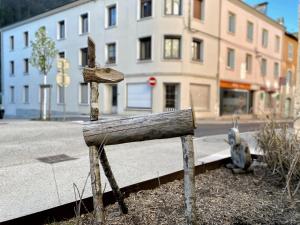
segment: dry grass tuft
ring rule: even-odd
[[[269,119],[266,123],[260,130],[256,135],[256,139],[258,146],[264,155],[264,160],[273,171],[273,173],[279,176],[282,182],[285,182],[286,186],[286,190],[291,200],[292,200],[298,191],[300,187],[300,140],[299,135],[295,134],[293,130],[289,128],[288,124],[278,124],[271,119]]]

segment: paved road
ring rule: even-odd
[[[232,126],[232,124],[228,124],[199,124],[196,130],[195,135],[197,137],[211,136],[212,135],[226,134],[228,131]],[[240,132],[250,132],[255,131],[262,127],[264,123],[260,122],[259,123],[255,122],[257,123],[247,123],[239,124],[239,128]],[[290,126],[293,124],[289,123]]]

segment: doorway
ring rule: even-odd
[[[289,98],[287,98],[285,102],[285,118],[289,118],[291,114],[291,99]]]
[[[179,109],[179,95],[180,97],[179,88],[179,84],[166,84],[164,85],[165,93],[165,100],[164,111],[175,111]]]
[[[112,106],[111,113],[113,114],[117,114],[118,112],[118,86],[116,85],[111,85],[111,91],[112,95],[111,102],[112,100],[111,104]]]

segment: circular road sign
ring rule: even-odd
[[[155,77],[150,77],[148,80],[149,85],[152,87],[154,87],[157,83],[157,81]]]

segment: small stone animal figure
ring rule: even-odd
[[[231,147],[231,152],[232,164],[228,164],[227,167],[231,169],[235,172],[240,172],[239,170],[247,171],[251,165],[252,164],[252,160],[250,150],[248,145],[246,141],[240,137],[240,132],[239,132],[237,120],[233,123],[233,128],[230,129],[228,133],[228,143]]]

